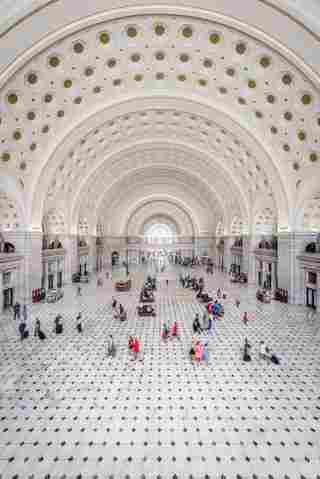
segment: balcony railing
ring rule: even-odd
[[[16,253],[16,252],[13,252],[9,253],[0,253],[0,263],[10,263],[14,262],[19,261],[23,258],[23,256]]]
[[[42,252],[42,256],[47,257],[59,256],[63,256],[66,254],[66,250],[62,248],[57,248],[53,249],[43,249]]]
[[[235,255],[243,255],[243,246],[237,246],[233,245],[230,249],[231,253]]]
[[[269,259],[274,261],[277,260],[278,256],[277,251],[276,249],[262,248],[258,248],[254,250],[254,254],[259,257]]]

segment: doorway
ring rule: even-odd
[[[309,287],[307,287],[306,290],[306,305],[311,308],[316,309],[317,305],[317,290]]]
[[[57,275],[57,287],[60,288],[62,287],[62,271],[59,271]]]
[[[54,285],[53,287],[54,283],[54,276],[53,274],[49,274],[48,277],[48,288],[49,290],[53,289]]]
[[[7,310],[9,308],[13,306],[13,302],[14,294],[13,288],[8,288],[4,290],[3,291],[3,310]]]
[[[111,256],[112,266],[115,266],[119,264],[119,253],[116,251],[114,251]]]

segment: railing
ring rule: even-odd
[[[297,256],[297,259],[303,264],[310,266],[314,265],[315,266],[316,266],[318,270],[320,267],[320,253],[305,253],[305,252]]]
[[[0,263],[7,263],[11,262],[20,261],[23,257],[23,256],[16,253],[16,252],[13,252],[9,253],[0,253]]]
[[[90,254],[89,253],[89,246],[87,245],[85,246],[78,246],[78,254],[81,256]]]
[[[243,255],[243,246],[235,246],[233,245],[230,249],[231,253],[237,255]]]
[[[46,257],[59,256],[63,256],[66,254],[66,250],[62,248],[58,248],[54,249],[43,249],[42,252],[42,256]]]
[[[277,251],[276,249],[258,248],[254,250],[254,253],[256,256],[263,257],[271,259],[276,260],[278,256]]]

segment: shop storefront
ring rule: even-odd
[[[256,283],[258,287],[271,290],[275,290],[278,286],[277,271],[277,265],[278,261],[277,250],[270,247],[264,247],[260,246],[254,252],[256,260]]]
[[[22,272],[23,264],[23,260],[22,256],[17,255],[13,252],[11,253],[0,253],[0,311],[9,311],[16,301],[21,301],[22,290],[23,284],[22,285],[23,271]]]
[[[300,283],[302,292],[301,297],[301,302],[312,309],[320,311],[320,298],[319,294],[320,286],[320,253],[309,253],[305,252],[297,257],[300,265]]]
[[[65,266],[65,261],[66,251],[62,248],[57,249],[50,249],[42,251],[42,288],[49,290],[63,287],[64,280]]]

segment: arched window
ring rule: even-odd
[[[144,236],[147,243],[156,244],[160,244],[164,245],[167,244],[171,244],[176,241],[176,232],[169,225],[165,224],[154,224],[146,229]]]

